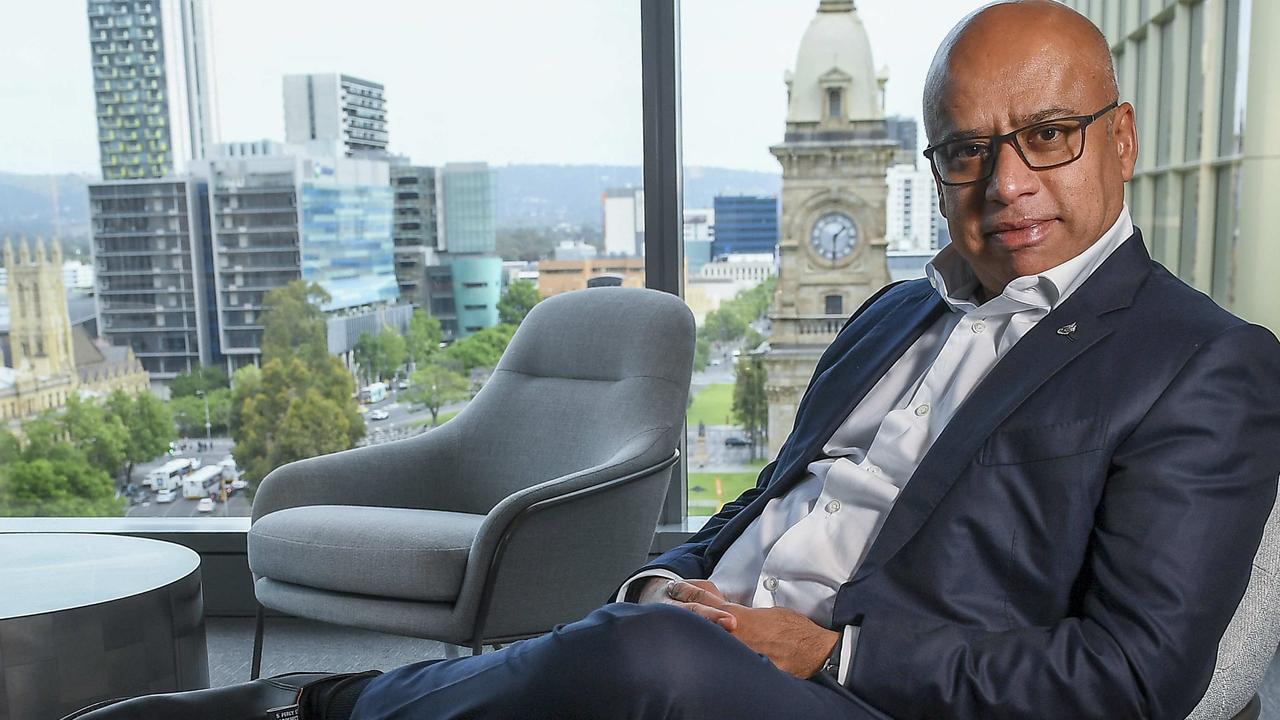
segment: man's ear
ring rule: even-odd
[[[1138,155],[1138,138],[1136,128],[1135,108],[1130,103],[1126,102],[1117,107],[1115,122],[1113,129],[1113,140],[1120,163],[1124,182],[1128,182],[1133,179]]]

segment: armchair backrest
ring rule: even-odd
[[[621,463],[634,471],[669,458],[682,431],[693,361],[694,323],[688,307],[674,295],[646,289],[596,288],[556,295],[537,304],[523,321],[486,385],[457,417],[434,432],[452,432],[461,466],[453,476],[455,485],[442,494],[443,509],[483,514],[514,492],[548,480],[604,464]]]
[[[1188,720],[1203,720],[1231,718],[1247,703],[1260,686],[1280,642],[1280,501],[1273,507],[1265,527],[1261,542],[1253,563],[1252,575],[1244,596],[1220,643],[1213,678],[1201,701],[1190,715]]]

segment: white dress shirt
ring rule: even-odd
[[[1012,346],[1083,283],[1134,231],[1126,205],[1112,228],[1079,255],[1039,274],[1019,277],[1009,282],[1001,294],[977,306],[973,300],[980,283],[968,264],[951,245],[942,249],[926,267],[926,276],[949,307],[878,381],[823,446],[823,456],[810,463],[805,476],[785,494],[770,501],[718,560],[709,579],[733,602],[752,607],[787,607],[805,615],[823,627],[831,627],[836,593],[861,564],[897,498],[931,446],[963,402]],[[843,684],[856,642],[857,627],[846,627],[839,677]],[[648,576],[678,578],[670,572],[655,569],[637,575],[623,587],[618,599],[623,599],[631,581]]]

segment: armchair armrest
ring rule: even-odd
[[[275,469],[262,480],[253,501],[252,518],[254,522],[266,514],[287,508],[314,505],[355,505],[427,509],[447,506],[447,483],[460,476],[456,425],[447,424],[418,436],[384,444],[353,449],[292,462]]]

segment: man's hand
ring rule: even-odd
[[[714,585],[706,581],[663,581],[662,588],[674,603],[711,620],[727,630],[754,651],[766,656],[781,670],[801,679],[807,679],[820,671],[839,639],[839,633],[819,626],[807,617],[787,608],[750,608],[726,601]],[[651,583],[644,588],[647,593],[651,588]]]
[[[729,630],[728,624],[736,621],[728,611],[707,604],[679,601],[667,591],[674,581],[664,578],[657,577],[646,580],[637,598],[637,604],[663,603],[683,607]],[[719,603],[726,603],[723,594],[714,583],[708,580],[690,580],[681,582],[690,585],[705,593]]]

